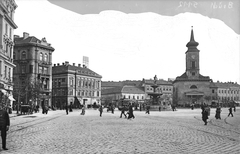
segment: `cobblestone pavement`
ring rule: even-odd
[[[227,107],[222,111],[222,120],[214,120],[215,109],[212,109],[208,125],[206,126],[201,120],[201,113],[200,109],[191,110],[189,109],[180,109],[175,112],[169,111],[160,112],[152,111],[149,116],[144,112],[134,111],[136,119],[128,120],[124,118],[119,118],[120,112],[116,110],[114,114],[108,113],[104,110],[102,117],[99,117],[99,112],[96,110],[87,110],[85,115],[80,115],[80,110],[75,110],[66,115],[65,111],[51,111],[47,116],[40,113],[15,117],[11,117],[11,127],[8,133],[7,142],[8,151],[4,151],[0,150],[0,153],[33,154],[111,154],[194,154],[230,154],[239,154],[240,150],[240,132],[239,127],[240,107],[234,113],[234,117],[227,117]]]

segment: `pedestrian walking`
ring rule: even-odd
[[[215,119],[216,118],[217,119],[221,119],[220,113],[221,115],[221,109],[219,105],[216,109]]]
[[[114,110],[115,108],[113,104],[111,107],[112,114],[114,114]]]
[[[231,108],[230,106],[229,111],[228,117],[231,115],[233,118],[232,107]]]
[[[8,150],[6,147],[6,142],[7,132],[9,129],[10,124],[10,120],[9,115],[6,110],[4,110],[1,106],[0,109],[0,126],[1,134],[2,142],[2,146],[3,150]]]
[[[85,115],[85,105],[83,105],[81,115]]]
[[[68,105],[66,104],[65,110],[66,108],[66,113],[68,116]]]
[[[134,118],[132,119],[136,118],[135,117],[133,113],[132,105],[129,105],[128,115],[128,119]]]
[[[233,108],[234,108],[234,112],[236,112],[236,105],[234,105]]]
[[[204,109],[202,112],[202,119],[204,122],[206,126],[207,124],[208,114],[209,116],[207,109]]]
[[[100,115],[101,118],[102,116],[103,109],[102,105],[100,105],[99,109]]]
[[[127,117],[127,115],[125,113],[126,107],[124,105],[123,108],[122,107],[120,117],[121,119],[123,114],[124,115],[126,119]]]
[[[150,114],[150,106],[148,104],[146,108],[146,113],[144,114]]]

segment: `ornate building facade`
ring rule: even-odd
[[[67,61],[61,65],[58,63],[59,64],[54,64],[53,69],[52,76],[53,74],[53,104],[58,108],[63,109],[66,105],[70,105],[74,107],[79,107],[79,105],[92,105],[101,103],[101,80],[102,76],[96,73],[88,68],[84,65],[82,67],[79,63],[76,67],[74,62],[72,66]]]
[[[186,46],[188,49],[185,54],[186,54],[186,71],[182,75],[177,77],[174,81],[173,83],[174,87],[174,94],[173,99],[174,97],[174,103],[177,103],[183,105],[194,103],[199,104],[203,102],[205,98],[210,97],[211,97],[211,85],[212,81],[208,76],[204,76],[200,74],[200,67],[199,60],[200,58],[199,53],[200,51],[196,47],[200,44],[194,40],[194,33],[192,28],[191,33],[190,40],[187,44]]]
[[[15,66],[13,62],[13,48],[14,44],[13,39],[14,31],[17,27],[17,26],[14,21],[14,16],[15,10],[17,7],[17,5],[14,0],[1,0],[0,3],[0,95],[1,103],[0,105],[4,106],[7,105],[12,105],[13,101],[14,101],[13,94],[13,69]]]
[[[21,102],[22,104],[37,105],[41,106],[46,105],[51,106],[52,90],[52,54],[55,49],[46,41],[46,38],[39,39],[33,36],[29,36],[25,31],[22,38],[16,35],[14,37],[14,50],[13,55],[14,63],[16,67],[13,74],[14,78],[14,93],[17,105]]]

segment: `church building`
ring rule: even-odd
[[[201,104],[202,102],[206,102],[206,100],[210,100],[207,98],[211,97],[212,89],[211,91],[212,80],[208,77],[210,76],[204,76],[200,74],[200,67],[199,60],[200,58],[199,53],[200,51],[196,47],[200,44],[194,40],[194,34],[193,29],[192,27],[190,39],[186,46],[188,49],[185,54],[186,54],[186,71],[180,76],[176,77],[176,78],[173,82],[174,89],[173,96],[173,102],[176,104],[186,106],[184,105],[189,105],[193,103],[196,104]]]

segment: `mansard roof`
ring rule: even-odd
[[[82,67],[69,65],[61,65],[59,66],[53,66],[52,69],[52,73],[53,75],[58,74],[74,73],[76,73],[78,75],[80,74],[81,75],[93,77],[101,78],[103,77],[90,69],[86,67]]]
[[[55,50],[52,46],[51,48],[51,44],[47,43],[44,37],[43,40],[40,40],[34,36],[27,36],[29,37],[24,38],[26,37],[14,37],[14,45],[17,46],[22,46],[31,45],[36,46],[37,44],[37,46],[49,49],[53,51]]]

